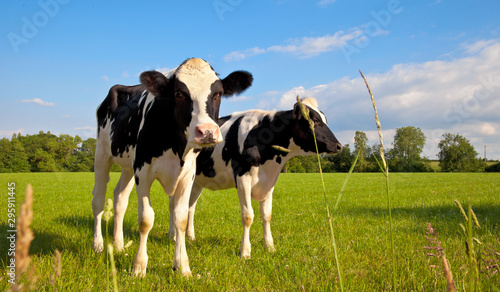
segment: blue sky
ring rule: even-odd
[[[235,70],[246,70],[254,74],[254,85],[240,96],[222,101],[221,115],[253,108],[286,110],[292,107],[296,95],[316,97],[333,131],[343,144],[352,144],[355,130],[367,132],[371,144],[378,140],[369,96],[358,72],[362,70],[367,78],[376,99],[384,133],[384,143],[390,147],[395,129],[406,126],[420,127],[428,137],[424,155],[436,160],[437,145],[443,133],[459,133],[470,140],[482,158],[485,144],[488,158],[500,159],[500,39],[499,1],[405,0],[364,1],[344,0],[286,1],[210,0],[206,1],[98,1],[56,0],[24,1],[1,1],[0,52],[0,137],[11,137],[13,133],[35,134],[41,131],[78,135],[85,139],[96,135],[95,111],[113,84],[138,84],[138,76],[142,71],[154,69],[165,71],[176,67],[188,57],[203,57],[223,77]]]

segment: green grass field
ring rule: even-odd
[[[242,261],[238,255],[242,231],[236,190],[213,192],[206,190],[199,200],[195,219],[196,241],[187,243],[187,249],[194,278],[187,279],[172,271],[174,244],[167,236],[169,218],[168,200],[158,183],[154,184],[151,197],[156,220],[149,237],[148,248],[149,260],[147,276],[143,279],[136,279],[132,273],[133,261],[138,244],[137,199],[133,190],[124,223],[125,242],[133,239],[133,244],[125,253],[115,255],[119,290],[124,291],[313,291],[339,290],[337,275],[319,174],[282,174],[275,189],[272,228],[276,249],[276,253],[266,253],[262,241],[262,228],[258,203],[254,202],[255,217],[251,232],[252,259]],[[500,174],[488,173],[466,174],[433,173],[421,174],[405,174],[391,173],[390,178],[390,194],[392,198],[398,291],[446,291],[446,283],[437,259],[426,255],[428,242],[424,236],[428,221],[434,227],[448,259],[459,291],[463,290],[467,279],[467,263],[464,239],[459,226],[463,219],[453,200],[457,199],[466,207],[469,199],[482,227],[474,235],[487,247],[491,246],[500,252]],[[32,183],[35,192],[33,229],[35,237],[30,250],[37,280],[33,288],[43,291],[103,291],[113,286],[107,276],[105,255],[97,255],[92,251],[93,221],[91,206],[93,179],[93,173],[0,174],[0,183],[2,194],[0,263],[2,268],[0,289],[5,290],[8,286],[5,268],[7,264],[7,183],[16,182],[17,210],[23,200],[27,183]],[[379,173],[363,174],[353,173],[333,219],[345,291],[382,291],[391,289],[391,256],[384,176]],[[325,174],[325,181],[331,208],[347,174]],[[480,277],[483,291],[496,291],[491,285],[500,286],[500,276],[486,270],[481,260]],[[55,248],[62,252],[62,274],[53,286],[49,285]],[[112,198],[112,191],[118,179],[119,173],[112,173],[107,195]],[[112,234],[112,222],[110,222],[109,242]]]

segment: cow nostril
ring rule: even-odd
[[[202,138],[205,134],[205,133],[201,127],[197,126],[195,129],[195,137]]]
[[[340,152],[342,150],[342,146],[339,142],[337,145],[337,150]]]

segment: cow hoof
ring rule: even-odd
[[[175,243],[176,239],[175,232],[169,232],[168,235],[171,240]]]
[[[269,246],[267,247],[266,248],[267,252],[273,253],[277,251],[276,250],[274,246]]]
[[[190,241],[195,241],[196,240],[194,235],[190,235],[188,234],[187,236]]]
[[[181,274],[185,277],[190,278],[188,277],[192,277],[192,274],[190,269],[188,268],[183,270],[179,268],[173,267],[173,271],[175,272],[180,271],[182,270]]]
[[[139,278],[143,278],[146,274],[146,270],[148,261],[148,257],[147,255],[145,256],[136,256],[136,257],[134,261],[134,275]]]
[[[119,253],[123,252],[124,248],[124,246],[123,241],[115,241],[114,243],[115,251]]]
[[[96,239],[94,237],[93,245],[93,249],[95,253],[101,253],[104,249],[103,240],[101,239],[102,240]]]
[[[134,265],[134,273],[135,277],[140,278],[144,278],[146,275],[146,266],[142,267],[141,265]]]

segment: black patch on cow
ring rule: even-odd
[[[108,95],[98,108],[97,110],[98,132],[101,127],[105,127],[108,119],[116,117],[116,110],[121,107],[124,107],[122,112],[127,108],[132,110],[137,107],[137,103],[145,89],[142,85],[131,86],[115,85],[109,91]]]
[[[274,149],[273,146],[280,146],[286,148],[289,146],[293,128],[289,126],[293,122],[291,111],[279,112],[272,118],[268,115],[264,116],[262,120],[250,130],[244,142],[243,150],[240,154],[238,142],[238,134],[241,123],[242,117],[238,118],[231,126],[226,134],[224,147],[222,153],[222,158],[227,164],[231,162],[231,166],[236,180],[236,176],[241,176],[249,171],[252,166],[256,167],[265,163],[266,161],[275,159],[277,156],[277,161],[281,161],[281,157],[286,155],[284,152]]]
[[[289,147],[291,138],[303,150],[307,152],[315,152],[314,137],[307,121],[295,108],[294,110],[277,112],[272,118],[268,115],[264,116],[248,133],[247,137],[245,137],[244,146],[242,152],[239,151],[238,136],[239,131],[243,117],[238,118],[230,127],[226,135],[222,152],[222,158],[226,165],[231,164],[235,178],[235,184],[237,181],[235,176],[241,176],[248,172],[252,166],[257,167],[264,164],[269,160],[275,159],[276,163],[281,163],[283,157],[287,155],[282,151],[275,149],[273,146]],[[311,119],[315,122],[315,130],[320,153],[326,152],[331,153],[338,152],[341,148],[340,144],[326,124],[323,123],[319,114],[311,109],[309,109]],[[225,118],[221,118],[220,121],[226,122]]]
[[[225,78],[222,81],[224,92],[223,96],[227,97],[231,96],[235,94],[237,95],[241,93],[251,86],[253,82],[253,77],[251,73],[244,71],[234,71]]]
[[[210,118],[212,118],[216,122],[218,118],[220,105],[221,101],[221,97],[223,93],[223,88],[222,83],[220,80],[216,80],[215,82],[211,84],[211,87],[210,94],[207,99],[206,104],[206,111]]]
[[[186,85],[177,79],[174,75],[166,87],[159,93],[153,104],[144,117],[144,124],[138,135],[136,152],[134,162],[134,170],[141,169],[145,163],[151,164],[153,158],[159,157],[166,151],[170,149],[179,157],[181,168],[184,164],[182,158],[187,142],[185,131],[191,120],[191,115],[193,108],[193,103]],[[182,97],[175,94],[178,90],[182,91]]]
[[[108,120],[112,122],[111,129],[111,134],[112,138],[111,149],[113,155],[117,156],[128,150],[131,145],[135,145],[137,137],[139,125],[142,118],[142,111],[143,105],[139,104],[141,98],[145,92],[142,85],[131,86],[115,85],[110,90],[107,97],[99,107],[97,111],[98,128],[105,127]]]
[[[322,120],[320,115],[315,111],[308,107],[309,111],[309,115],[314,124],[314,129],[319,153],[335,153],[341,150],[341,145],[330,129]],[[298,105],[294,110],[294,115],[296,115],[294,131],[294,141],[303,151],[316,153],[316,148],[314,142],[314,138],[308,122],[301,114],[298,114]]]
[[[232,117],[233,116],[229,115],[227,116],[218,118],[218,119],[217,123],[219,127],[220,127]]]
[[[139,177],[136,175],[134,175],[135,183],[136,185],[140,185],[139,184],[140,180],[139,182]]]
[[[212,157],[211,157],[213,153],[214,149],[214,147],[209,147],[211,148],[203,148],[197,158],[196,163],[196,175],[200,175],[202,173],[207,177],[211,177],[209,178],[215,177],[216,173],[216,172],[214,168],[214,161]]]
[[[216,176],[216,172],[214,166],[214,160],[212,156],[214,149],[214,147],[210,147],[206,148],[202,148],[200,153],[197,158],[196,175],[200,175],[202,173],[207,177],[211,178]],[[231,118],[231,115],[227,115],[229,116],[222,117],[218,119],[218,126],[220,127]]]

